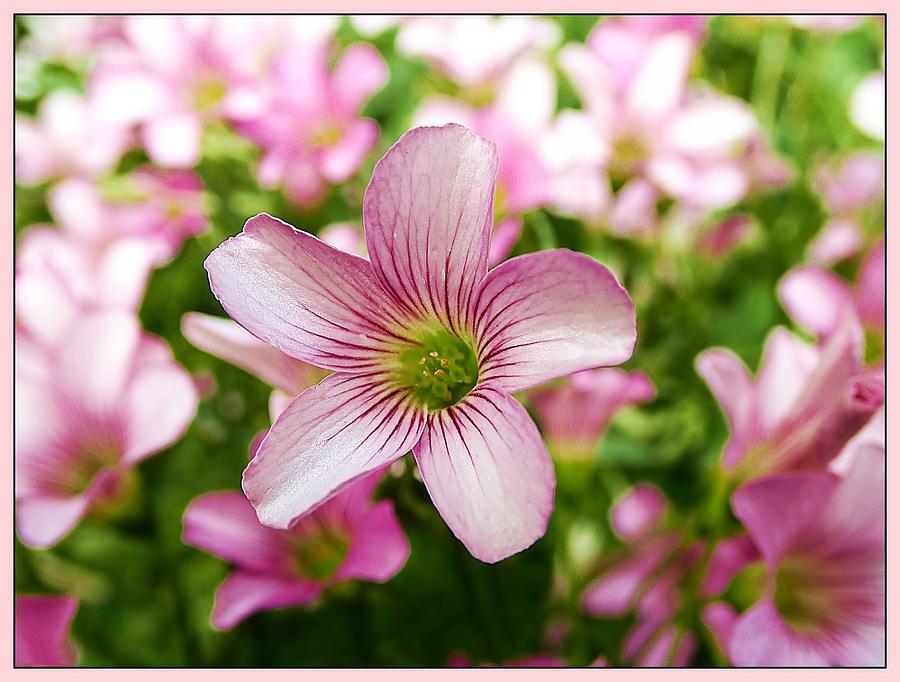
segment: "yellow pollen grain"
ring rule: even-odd
[[[445,367],[447,366],[449,362],[447,359],[443,358],[440,361],[440,363],[441,367]]]
[[[432,351],[428,354],[433,358],[437,358],[439,354],[435,351]]]
[[[424,357],[422,357],[418,362],[419,365],[424,365],[426,362],[426,358]]]
[[[434,372],[434,376],[437,377],[441,377],[445,375],[445,373],[443,370],[439,369]]]

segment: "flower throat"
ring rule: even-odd
[[[405,346],[397,356],[398,362],[396,377],[398,384],[411,390],[411,395],[416,402],[430,411],[446,408],[458,402],[472,390],[478,380],[478,364],[474,350],[467,342],[445,330],[437,330],[424,333],[417,342]]]

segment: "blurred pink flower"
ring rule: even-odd
[[[363,214],[370,262],[344,253],[265,214],[250,219],[241,234],[224,243],[206,259],[212,289],[228,313],[250,332],[291,356],[336,372],[295,398],[277,419],[244,474],[243,487],[264,524],[283,529],[359,476],[388,464],[412,449],[429,493],[447,523],[475,557],[493,563],[527,547],[544,534],[554,500],[553,466],[535,425],[512,393],[586,368],[623,362],[630,356],[635,339],[634,308],[626,292],[606,268],[590,258],[564,250],[551,250],[513,258],[487,273],[487,257],[497,160],[494,146],[459,125],[417,129],[402,137],[377,164],[365,196]]]
[[[448,123],[461,124],[497,144],[499,162],[496,194],[494,200],[494,226],[488,260],[490,266],[506,258],[521,233],[523,213],[543,205],[550,199],[552,178],[550,169],[543,160],[541,144],[547,132],[555,106],[556,81],[548,65],[535,60],[519,60],[500,84],[496,101],[490,105],[476,108],[451,98],[435,97],[425,101],[413,117],[414,126],[439,126]]]
[[[353,579],[382,583],[396,575],[406,562],[411,549],[390,500],[373,502],[372,495],[384,472],[376,471],[347,488],[310,513],[303,516],[288,530],[276,530],[260,524],[251,505],[240,492],[215,492],[205,494],[191,502],[184,514],[183,541],[235,564],[236,568],[218,588],[212,618],[213,626],[230,630],[254,612],[307,604],[315,600],[329,585]]]
[[[739,244],[745,240],[752,228],[753,222],[752,216],[741,213],[732,215],[719,222],[711,228],[700,234],[696,243],[698,250],[712,258],[717,259],[723,258],[728,254]]]
[[[621,617],[634,610],[637,616],[635,625],[627,633],[623,644],[622,659],[630,664],[641,666],[684,666],[690,663],[696,648],[696,637],[676,624],[675,617],[681,607],[680,586],[703,552],[700,544],[685,545],[680,531],[666,526],[664,522],[667,504],[661,492],[650,484],[639,484],[630,489],[617,500],[609,512],[613,531],[626,545],[606,558],[604,571],[587,587],[582,599],[583,609],[593,616],[611,618]]]
[[[560,63],[577,89],[597,131],[608,141],[609,153],[606,166],[611,177],[622,183],[638,175],[652,182],[658,189],[675,199],[707,209],[728,207],[742,198],[759,176],[760,159],[750,154],[759,135],[757,122],[745,102],[711,91],[689,90],[687,82],[691,61],[705,30],[706,18],[686,15],[673,17],[618,17],[600,22],[589,37],[587,47],[569,44],[560,51]]]
[[[531,50],[547,51],[555,47],[560,37],[560,28],[550,20],[529,16],[510,16],[463,15],[459,16],[424,16],[410,17],[403,22],[396,40],[397,49],[406,55],[423,57],[443,73],[464,87],[475,89],[489,87],[503,77],[519,57]]]
[[[17,48],[17,60],[21,53],[27,58],[59,62],[75,66],[82,62],[89,61],[94,51],[105,44],[122,38],[121,15],[25,15],[20,18],[29,30]]]
[[[328,185],[346,181],[358,168],[377,140],[378,126],[373,120],[358,117],[365,102],[387,82],[388,72],[383,59],[372,46],[361,43],[346,48],[332,71],[328,68],[329,52],[323,48],[298,46],[281,51],[273,60],[272,69],[273,92],[270,104],[262,114],[237,125],[237,129],[264,149],[257,173],[260,183],[267,188],[283,185],[285,193],[291,200],[304,207],[314,206],[321,199]]]
[[[867,371],[862,368],[860,328],[850,317],[845,320],[821,349],[809,345],[781,327],[773,330],[766,341],[755,382],[742,362],[730,350],[710,349],[697,356],[696,367],[724,411],[731,432],[723,457],[723,466],[740,481],[777,471],[824,468],[863,426],[884,401],[884,376],[877,370]]]
[[[783,306],[792,319],[824,341],[836,333],[844,316],[852,315],[883,343],[885,331],[885,290],[886,286],[885,251],[883,239],[878,241],[870,250],[859,269],[856,283],[852,285],[828,269],[818,266],[800,266],[789,271],[779,284],[778,294]]]
[[[35,547],[49,547],[65,536],[94,505],[117,495],[124,476],[141,460],[171,445],[183,434],[195,414],[197,395],[189,375],[173,359],[170,350],[162,340],[141,332],[136,316],[115,312],[100,312],[81,316],[68,327],[64,344],[55,349],[42,348],[25,337],[17,336],[15,438],[16,518],[19,535],[26,544]]]
[[[74,175],[91,177],[100,176],[113,170],[132,139],[127,129],[103,119],[95,102],[85,99],[73,90],[59,89],[51,92],[41,101],[35,118],[17,114],[15,122],[15,169],[16,181],[27,185],[38,184]]]
[[[624,407],[652,400],[655,392],[653,385],[647,376],[641,371],[626,372],[617,368],[604,368],[578,372],[558,384],[539,389],[530,394],[529,399],[536,411],[551,452],[564,459],[588,459],[592,457],[598,442],[610,421],[618,410]]]
[[[124,17],[122,21],[126,43],[105,49],[90,76],[89,93],[107,119],[128,125],[139,124],[142,143],[151,159],[158,165],[169,167],[191,167],[199,162],[202,131],[209,123],[220,120],[235,121],[259,114],[265,104],[254,69],[256,61],[246,44],[237,50],[234,18],[191,15],[141,15]],[[247,37],[245,33],[238,32],[237,38]],[[257,24],[249,22],[247,29]]]
[[[812,185],[820,193],[830,217],[810,246],[810,258],[814,264],[827,266],[855,255],[864,247],[865,235],[861,225],[869,219],[868,215],[883,199],[885,166],[883,155],[867,152],[856,152],[839,164],[828,164],[818,170]]]
[[[21,237],[16,260],[16,326],[42,344],[53,345],[64,338],[68,326],[80,313],[96,309],[138,310],[152,270],[172,258],[186,238],[202,232],[207,225],[199,179],[187,171],[161,171],[140,167],[124,179],[127,195],[114,201],[105,198],[97,185],[81,179],[71,178],[55,186],[48,195],[49,210],[58,226],[33,226]]]
[[[870,137],[883,142],[885,138],[886,123],[885,110],[886,86],[884,71],[868,75],[853,91],[850,102],[850,119],[859,130]]]
[[[761,600],[737,619],[731,633],[729,649],[734,664],[743,666],[884,666],[885,646],[884,592],[885,588],[885,451],[882,445],[862,444],[847,475],[839,479],[827,473],[805,472],[788,473],[755,480],[740,487],[732,497],[733,512],[746,527],[762,555],[769,574]]]
[[[71,667],[76,665],[77,655],[75,647],[69,640],[69,629],[77,607],[77,602],[74,598],[63,595],[15,595],[15,643],[14,666],[19,667]]]

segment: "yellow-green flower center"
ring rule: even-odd
[[[472,390],[478,380],[478,364],[475,352],[468,342],[445,330],[432,330],[420,336],[418,342],[405,345],[397,355],[397,365],[394,371],[396,383],[410,390],[411,396],[416,403],[430,411],[446,408],[458,402]]]
[[[217,105],[224,97],[227,91],[227,87],[224,81],[216,77],[205,77],[195,86],[193,94],[193,103],[195,110],[202,112],[208,111]]]
[[[775,577],[774,602],[780,614],[790,625],[799,630],[813,630],[823,623],[833,609],[833,596],[826,587],[821,586],[821,576],[812,562],[799,559],[785,559],[780,564]]]
[[[315,580],[324,580],[333,574],[343,562],[349,548],[349,541],[344,535],[333,529],[327,529],[322,532],[300,539],[295,548],[295,569],[300,575]]]

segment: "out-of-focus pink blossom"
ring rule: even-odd
[[[886,125],[885,110],[886,86],[884,72],[868,75],[853,91],[850,102],[850,117],[852,121],[860,131],[877,140],[884,141]]]
[[[138,462],[175,442],[187,428],[196,410],[197,394],[189,375],[176,363],[164,341],[141,332],[136,316],[117,312],[101,312],[79,316],[68,328],[65,343],[51,350],[17,336],[15,441],[16,465],[16,518],[19,535],[26,544],[36,547],[49,547],[64,537],[95,504],[116,496],[126,475]]]
[[[212,618],[214,627],[229,630],[257,611],[309,604],[331,585],[348,579],[384,583],[399,572],[409,556],[410,546],[390,501],[372,501],[372,495],[384,472],[376,472],[353,484],[310,513],[300,518],[288,530],[276,530],[260,524],[250,503],[240,492],[212,492],[195,499],[185,511],[183,537],[185,542],[216,555],[234,564],[236,568],[218,588]]]
[[[690,65],[705,28],[705,17],[621,17],[600,22],[588,39],[588,46],[567,45],[560,53],[561,64],[571,79],[601,136],[608,141],[609,155],[605,166],[614,180],[624,181],[641,175],[666,194],[683,202],[705,208],[725,208],[742,198],[759,178],[767,175],[760,170],[764,160],[757,151],[759,136],[758,123],[744,102],[710,91],[688,90],[687,81]]]
[[[617,368],[605,368],[578,372],[559,384],[536,390],[530,394],[529,399],[536,411],[542,425],[542,432],[547,439],[551,452],[564,459],[588,459],[592,457],[598,442],[610,421],[619,409],[652,400],[655,392],[652,382],[642,371],[626,372]]]
[[[885,252],[884,243],[881,239],[870,250],[859,269],[856,283],[852,285],[831,271],[819,266],[802,266],[792,269],[780,282],[778,292],[782,305],[794,321],[824,341],[837,332],[843,318],[848,315],[853,316],[883,342],[885,330]]]
[[[272,59],[272,96],[268,107],[262,114],[238,125],[238,130],[263,148],[263,155],[257,171],[259,182],[266,187],[283,186],[286,195],[302,207],[313,206],[321,199],[329,184],[344,182],[356,171],[377,140],[378,129],[375,121],[358,117],[363,104],[387,82],[388,74],[384,60],[374,48],[363,43],[350,46],[340,57],[333,71],[328,68],[329,51],[317,45],[311,48],[300,45],[282,51]]]
[[[73,65],[89,60],[92,52],[108,43],[122,38],[122,17],[118,15],[43,15],[23,16],[21,19],[28,29],[28,34],[17,51],[25,54],[30,58],[60,62]]]
[[[63,595],[16,595],[15,600],[15,648],[14,665],[18,667],[70,667],[75,665],[77,660],[76,649],[69,639],[69,629],[77,608],[77,603],[74,598]]]
[[[697,248],[711,257],[716,259],[721,258],[729,253],[748,236],[753,224],[753,220],[748,214],[735,214],[723,220],[700,235],[697,240]]]
[[[743,485],[732,496],[732,507],[761,553],[769,575],[760,601],[741,615],[734,624],[728,647],[733,663],[740,666],[883,666],[885,653],[885,624],[884,601],[885,579],[885,450],[882,444],[862,443],[847,474],[842,479],[825,472],[794,472],[759,479]]]
[[[64,337],[68,324],[82,312],[97,309],[137,310],[152,270],[172,258],[186,238],[202,232],[207,224],[199,179],[188,171],[162,171],[139,167],[124,180],[126,196],[112,200],[105,198],[97,185],[82,179],[71,178],[55,186],[49,194],[48,203],[57,227],[35,225],[24,234],[19,245],[16,266],[17,299],[16,304],[17,326],[41,343],[52,345]]]
[[[746,480],[766,473],[789,470],[822,470],[864,425],[884,401],[884,377],[880,372],[863,370],[861,359],[861,330],[852,318],[845,319],[821,349],[809,345],[782,328],[773,329],[766,342],[755,382],[744,364],[732,353],[724,349],[711,349],[701,353],[696,362],[697,370],[707,383],[725,414],[731,432],[723,457],[723,466],[739,480]]]
[[[613,531],[626,545],[607,559],[605,568],[584,593],[582,604],[587,613],[600,617],[621,617],[634,609],[637,617],[636,623],[627,634],[623,644],[622,659],[630,664],[641,666],[684,666],[689,664],[696,649],[696,637],[673,620],[681,607],[680,586],[703,552],[701,544],[684,545],[681,531],[667,526],[664,521],[667,505],[662,493],[652,485],[642,484],[630,489],[616,501],[610,513]]]
[[[269,49],[269,34],[258,30],[260,23],[245,17],[142,15],[123,18],[124,45],[105,50],[90,77],[89,92],[109,120],[125,124],[139,124],[141,140],[151,159],[158,165],[172,167],[191,167],[199,161],[202,132],[209,123],[221,120],[232,122],[259,115],[266,105],[258,73],[264,47]],[[283,27],[293,25],[285,20]]]
[[[206,260],[212,289],[230,315],[250,332],[289,355],[335,372],[294,399],[278,417],[244,474],[243,487],[263,523],[284,529],[357,477],[388,464],[412,449],[429,493],[448,525],[476,558],[494,563],[526,548],[544,534],[553,502],[555,479],[551,459],[533,421],[512,394],[584,369],[621,363],[631,355],[635,339],[633,303],[612,273],[597,261],[566,250],[549,250],[512,259],[487,272],[487,260],[497,162],[495,145],[462,127],[451,123],[441,128],[416,128],[408,133],[377,163],[365,196],[363,212],[369,261],[344,253],[263,213],[249,220],[242,233],[222,244]]]
[[[502,78],[519,57],[530,50],[550,50],[559,42],[560,29],[554,22],[545,19],[525,16],[422,16],[407,19],[402,26],[396,40],[397,48],[407,55],[424,57],[443,73],[467,88],[482,88],[495,83]]]
[[[16,143],[15,147],[16,181],[26,185],[37,184],[70,176],[100,176],[114,169],[132,139],[126,128],[104,120],[99,114],[97,104],[72,90],[60,89],[50,93],[40,102],[36,118],[17,114],[15,124]]]
[[[414,125],[443,125],[447,123],[460,123],[497,144],[499,162],[496,195],[494,201],[494,227],[489,255],[489,264],[495,264],[507,256],[522,230],[522,214],[546,203],[551,197],[553,179],[550,169],[543,159],[541,143],[548,130],[556,99],[556,81],[548,65],[536,60],[523,60],[516,63],[500,84],[496,102],[476,109],[459,100],[437,97],[425,101],[413,117]]]
[[[871,218],[867,215],[875,209],[883,196],[884,186],[884,160],[883,155],[869,152],[856,152],[839,164],[827,164],[817,171],[813,184],[814,188],[820,193],[830,217],[810,246],[810,259],[814,264],[827,266],[855,255],[863,249],[866,241],[862,225]]]

